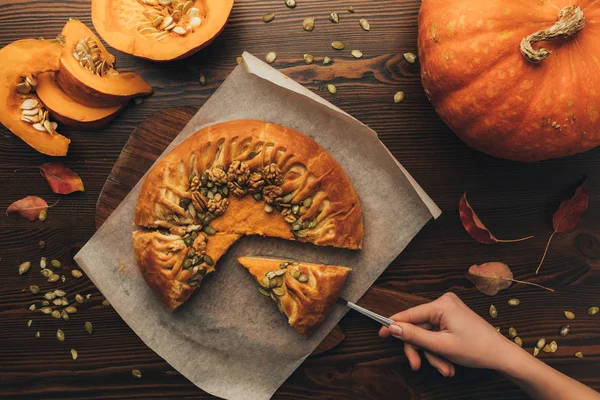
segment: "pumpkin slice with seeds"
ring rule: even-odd
[[[130,72],[119,72],[114,67],[115,57],[109,53],[102,43],[87,26],[78,20],[72,18],[65,25],[62,31],[65,41],[64,47],[60,58],[59,69],[55,74],[55,78],[59,86],[70,98],[83,105],[96,108],[116,106],[126,104],[131,98],[151,95],[153,91],[152,87],[137,74]]]
[[[218,259],[236,240],[245,235],[258,235],[312,243],[316,245],[355,249],[362,248],[363,233],[362,214],[359,200],[350,181],[339,164],[313,140],[293,130],[261,121],[241,120],[227,122],[207,127],[195,133],[155,164],[146,177],[139,194],[133,223],[145,229],[134,234],[134,248],[139,267],[150,286],[168,309],[173,310],[184,302],[199,285],[205,275],[213,271]]]
[[[36,88],[36,92],[41,102],[49,112],[52,119],[65,126],[89,129],[97,129],[106,125],[116,117],[126,105],[121,105],[99,108],[86,106],[76,102],[64,93],[55,81],[54,72],[47,72],[37,76],[38,84]]]
[[[242,257],[238,260],[258,282],[260,292],[269,297],[277,304],[280,311],[288,317],[289,324],[302,334],[308,336],[324,320],[339,297],[347,276],[351,269],[343,266],[332,266],[263,257]]]
[[[41,153],[53,156],[63,156],[67,154],[70,140],[56,132],[57,124],[49,119],[48,112],[40,102],[35,91],[38,82],[36,76],[43,72],[57,70],[62,47],[60,40],[26,39],[13,42],[4,47],[0,51],[0,78],[0,121],[3,125],[33,148]]]
[[[233,7],[234,0],[92,0],[92,21],[99,34],[108,44],[121,51],[150,60],[165,61],[184,58],[200,50],[212,42],[224,28]]]

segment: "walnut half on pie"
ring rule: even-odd
[[[313,243],[317,245],[356,249],[362,248],[363,230],[361,206],[351,183],[337,162],[313,140],[293,130],[261,121],[237,120],[210,126],[198,131],[174,149],[151,169],[144,181],[136,204],[135,224],[145,229],[134,232],[134,251],[138,265],[146,281],[167,308],[173,310],[186,301],[231,245],[244,235],[260,235]]]
[[[324,320],[339,297],[347,276],[351,269],[343,266],[334,266],[260,257],[241,257],[237,261],[244,266],[259,284],[259,291],[266,296],[270,297],[277,304],[280,311],[288,317],[288,323],[304,336],[309,336],[316,327]]]

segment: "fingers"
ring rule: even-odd
[[[404,351],[412,370],[415,371],[419,370],[421,366],[421,358],[420,356],[417,348],[405,342],[404,347]]]
[[[430,323],[438,326],[443,314],[443,308],[442,308],[444,300],[441,298],[432,302],[420,305],[401,312],[393,315],[389,318],[399,322],[405,322],[413,324]]]
[[[417,346],[436,353],[439,353],[443,350],[447,340],[446,334],[442,332],[435,332],[407,323],[396,322],[389,326],[389,333],[393,336],[415,346]]]
[[[440,374],[445,377],[453,377],[455,374],[455,368],[454,364],[440,357],[425,351],[425,356],[430,364],[437,369]]]

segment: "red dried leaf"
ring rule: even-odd
[[[465,229],[474,239],[483,244],[492,244],[501,242],[505,243],[508,242],[516,242],[526,240],[532,238],[533,236],[518,239],[508,240],[501,240],[496,238],[481,221],[469,203],[466,197],[466,191],[459,201],[459,213],[462,224]]]
[[[47,210],[48,206],[47,202],[40,198],[36,196],[28,196],[11,204],[6,210],[6,214],[13,213],[17,213],[30,221],[36,220],[42,210]]]
[[[509,267],[505,264],[500,262],[489,262],[479,265],[474,265],[470,267],[466,275],[465,275],[468,280],[475,284],[476,288],[481,292],[490,296],[494,296],[500,291],[509,288],[513,282],[534,286],[553,292],[554,290],[535,283],[514,279],[513,274]]]
[[[54,193],[63,194],[68,194],[77,191],[85,191],[84,186],[82,181],[78,174],[66,167],[61,162],[48,162],[39,167],[42,175],[47,181]]]
[[[555,232],[559,233],[568,231],[575,228],[580,221],[585,211],[587,210],[589,202],[589,196],[587,184],[585,180],[576,190],[572,198],[569,199],[562,202],[553,217],[553,227]]]
[[[506,264],[499,262],[489,262],[479,265],[474,265],[469,268],[466,278],[474,284],[480,292],[490,296],[494,296],[500,291],[506,289],[511,286],[513,278],[513,274]]]
[[[562,233],[574,229],[581,219],[588,207],[589,203],[589,194],[586,179],[576,190],[573,196],[569,199],[562,202],[553,216],[553,228],[554,230],[547,242],[543,255],[536,270],[536,274],[538,274],[547,254],[551,241],[556,233]]]

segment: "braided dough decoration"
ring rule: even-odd
[[[356,249],[362,248],[363,228],[361,207],[351,182],[337,162],[313,140],[291,129],[260,121],[238,120],[210,126],[198,131],[178,146],[154,166],[148,174],[142,186],[135,210],[135,224],[146,229],[134,233],[134,250],[139,267],[146,281],[168,309],[172,310],[182,304],[200,284],[206,274],[214,271],[214,265],[230,246],[243,235],[260,235],[313,243],[317,245]],[[213,190],[216,186],[220,190],[211,197],[200,193]]]
[[[301,262],[285,262],[288,260],[254,257],[242,257],[237,260],[243,265],[262,287],[261,293],[269,295],[278,306],[279,310],[288,317],[288,323],[304,336],[309,336],[312,332],[325,318],[339,297],[347,276],[351,269],[343,266],[331,266]],[[281,279],[281,284],[275,288],[281,289],[278,293],[268,289],[269,280],[264,278],[282,269],[286,272],[276,279]],[[303,276],[308,279],[304,282],[300,281],[297,276]],[[294,274],[294,270],[299,271]]]

